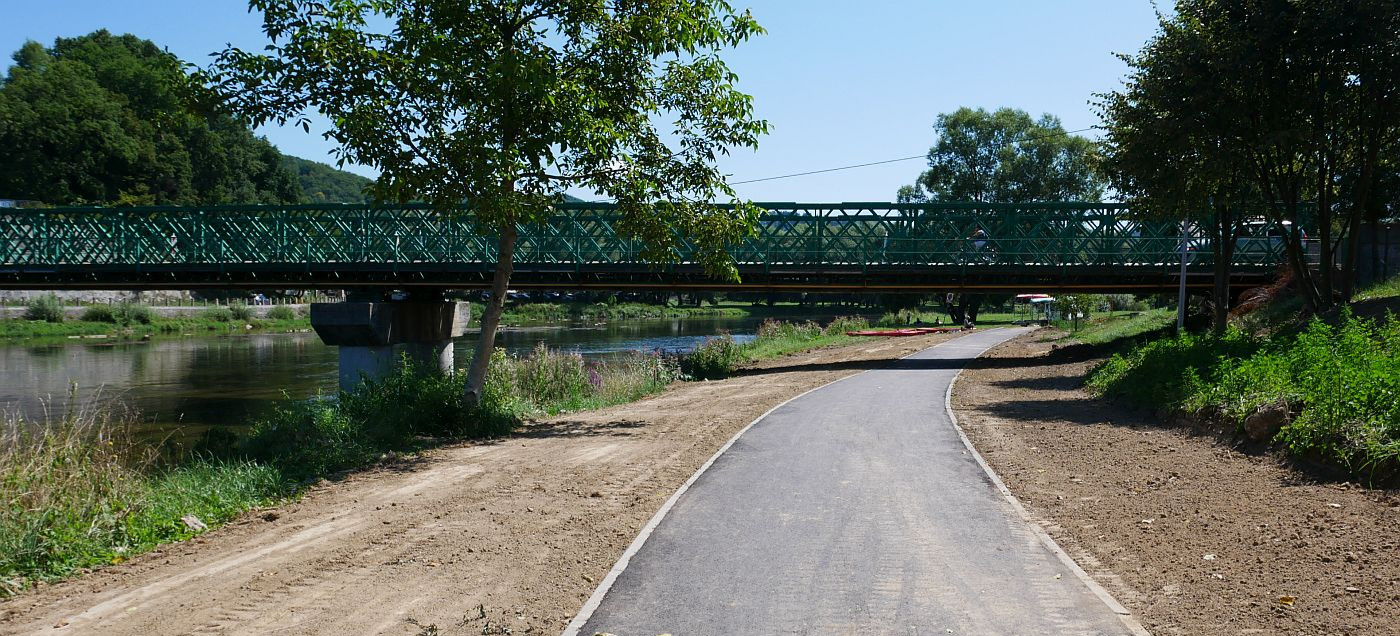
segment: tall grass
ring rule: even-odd
[[[289,321],[297,319],[297,314],[292,308],[285,305],[278,305],[269,309],[266,315],[267,320],[280,321]]]
[[[212,526],[250,507],[272,501],[284,492],[281,476],[275,469],[246,462],[206,462],[184,467],[159,467],[157,448],[131,438],[136,415],[114,403],[92,399],[61,415],[34,421],[13,413],[6,416],[0,442],[0,596],[10,595],[34,581],[59,578],[81,568],[117,562],[162,543],[187,538],[198,531],[181,519],[188,516]]]

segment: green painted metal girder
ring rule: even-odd
[[[349,270],[368,265],[405,264],[494,264],[496,239],[479,232],[469,209],[438,210],[420,204],[386,207],[348,205],[14,209],[0,210],[0,268],[15,270],[64,266],[121,267],[135,269],[257,265],[273,269],[333,265]],[[760,203],[763,213],[754,234],[730,248],[740,268],[799,266],[831,271],[890,266],[955,268],[969,270],[1022,266],[1137,270],[1166,268],[1179,264],[1181,235],[1178,224],[1139,218],[1128,205],[1101,203],[1041,203],[1016,204]],[[609,203],[560,204],[547,224],[520,226],[516,263],[580,268],[587,265],[656,268],[640,258],[642,244],[618,233],[619,212]],[[1240,240],[1233,263],[1237,268],[1272,269],[1285,260],[1281,241],[1261,235]],[[1210,265],[1210,252],[1205,250],[1190,255],[1194,267]],[[691,262],[692,246],[685,242],[677,255],[679,264]],[[987,234],[981,245],[971,237],[978,228]]]

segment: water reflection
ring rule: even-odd
[[[0,408],[40,417],[47,400],[50,410],[62,412],[71,389],[81,400],[96,395],[119,398],[137,409],[144,416],[143,433],[161,436],[177,431],[180,437],[197,435],[210,426],[243,426],[283,396],[301,398],[334,391],[337,383],[337,350],[322,344],[313,333],[219,337],[178,338],[119,342],[87,341],[73,344],[0,347]],[[747,319],[680,319],[608,323],[600,325],[541,325],[502,331],[496,345],[521,354],[541,343],[595,358],[632,350],[677,352],[688,350],[707,337],[728,330],[741,340],[751,338],[758,321]],[[466,365],[475,347],[476,334],[469,334],[454,345],[458,367]]]

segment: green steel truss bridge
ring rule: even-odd
[[[1143,220],[1125,205],[1094,203],[989,204],[767,203],[755,235],[730,248],[743,280],[735,283],[706,275],[683,247],[668,264],[642,261],[639,243],[618,235],[618,214],[609,204],[561,204],[549,224],[521,227],[512,289],[652,289],[860,291],[1049,290],[1147,291],[1175,289],[1180,271],[1182,233],[1177,223]],[[274,206],[0,209],[0,289],[294,288],[484,288],[490,285],[497,241],[474,230],[469,209],[442,214],[422,206]],[[1233,266],[1235,286],[1257,285],[1270,279],[1284,260],[1281,245],[1262,231],[1240,242]],[[1192,238],[1187,283],[1196,288],[1210,285],[1210,252]],[[971,238],[978,227],[986,232],[985,243]]]

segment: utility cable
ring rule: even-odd
[[[924,154],[832,168],[796,173],[732,182],[728,183],[732,185],[739,185],[813,175],[900,162],[923,158],[927,158],[928,154]],[[1094,130],[1094,127],[1090,127],[1071,131],[1061,131],[1044,135],[1009,141],[1002,145],[1009,145],[1074,134]]]

